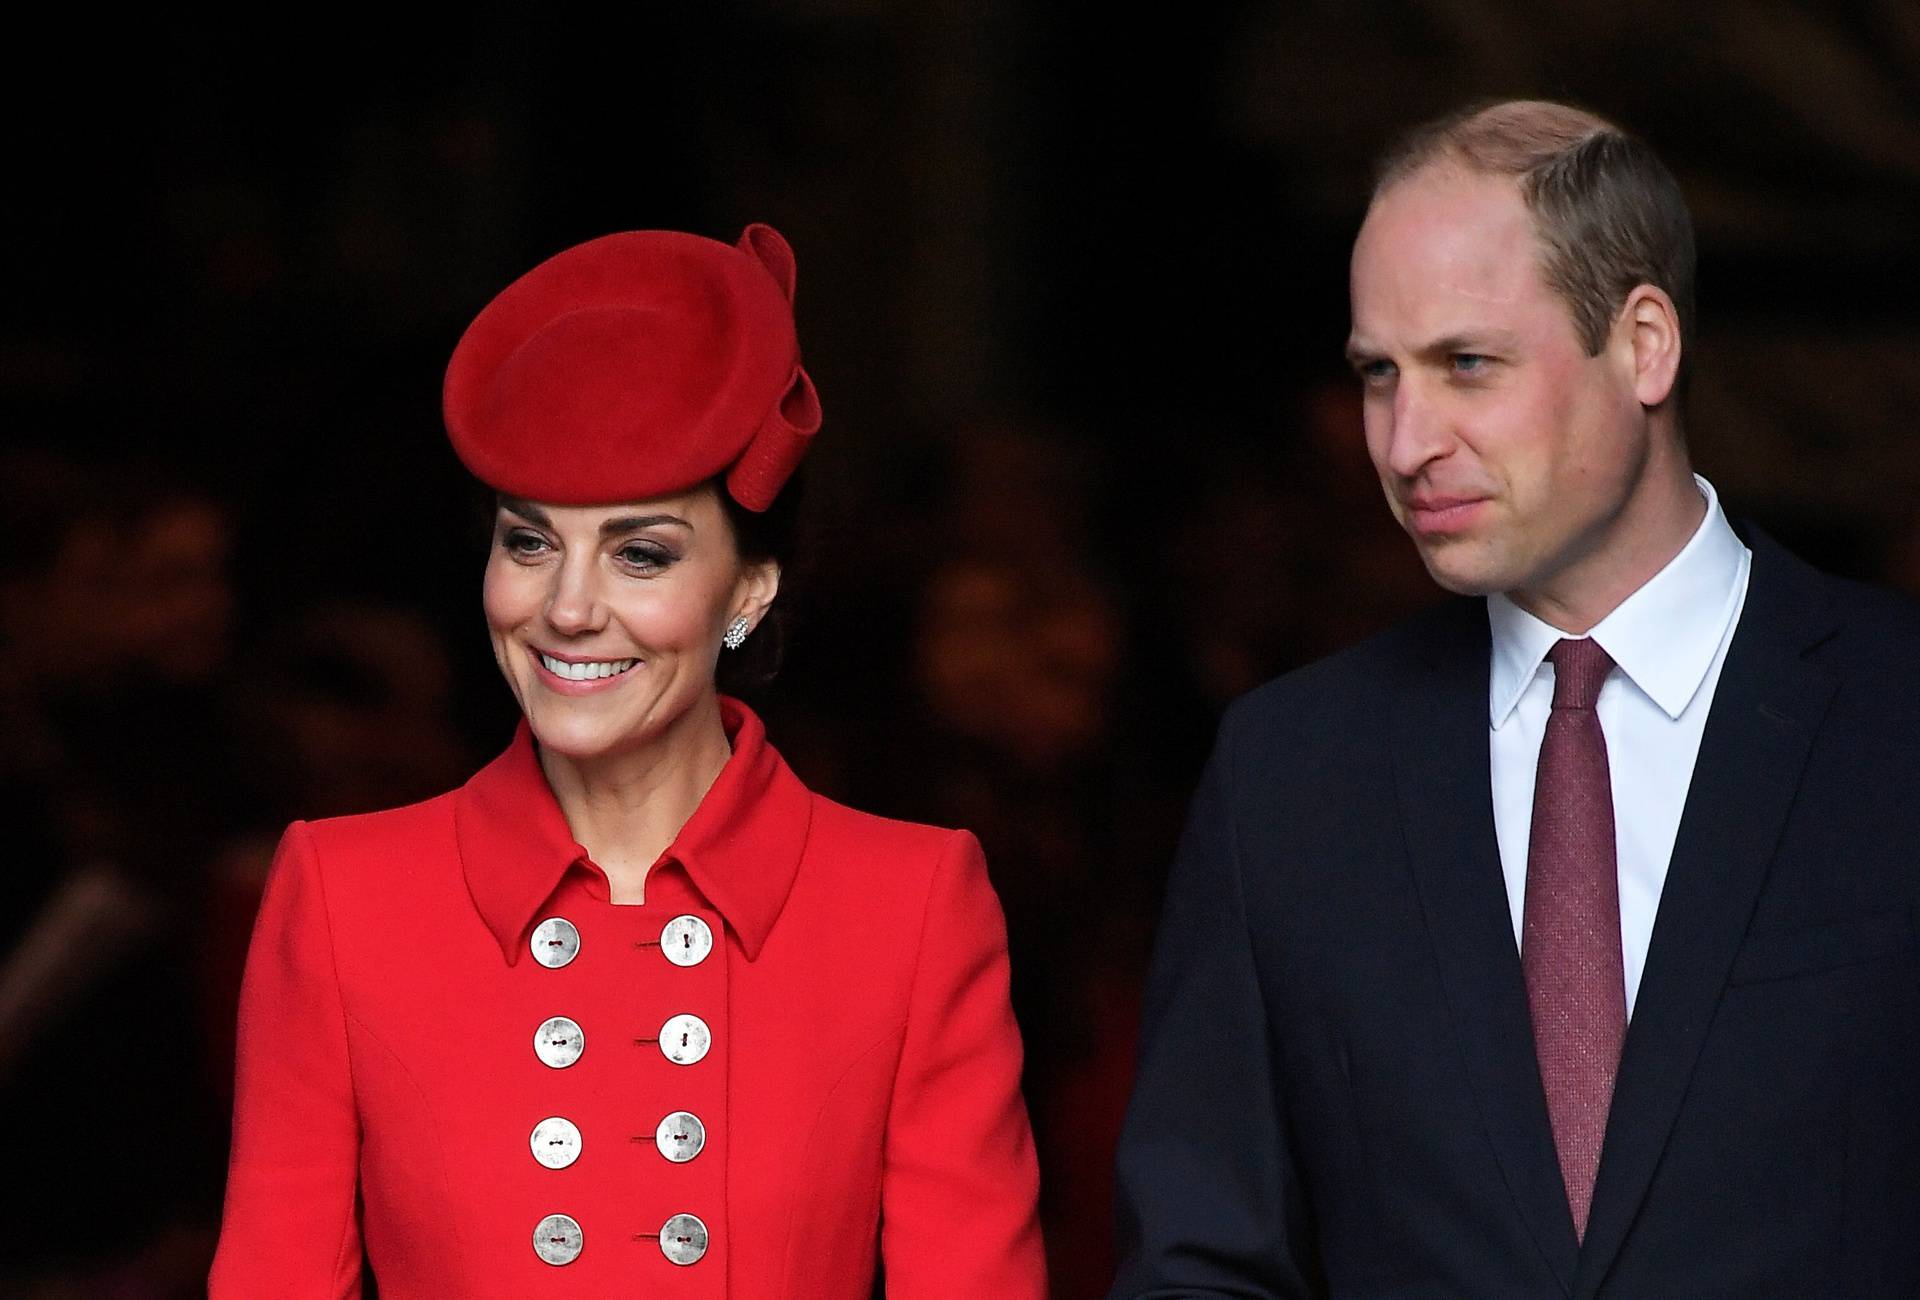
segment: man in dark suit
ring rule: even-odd
[[[1390,505],[1440,585],[1469,598],[1247,695],[1226,714],[1170,882],[1150,988],[1140,1074],[1119,1148],[1122,1266],[1114,1297],[1788,1298],[1920,1296],[1920,615],[1895,599],[1818,574],[1755,530],[1736,530],[1689,463],[1678,409],[1694,279],[1691,224],[1672,178],[1644,145],[1606,122],[1558,104],[1511,102],[1457,115],[1416,132],[1385,164],[1353,255],[1351,358],[1363,384],[1366,440]]]

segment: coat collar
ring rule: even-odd
[[[808,834],[812,796],[767,741],[762,721],[741,702],[722,696],[720,712],[733,751],[717,779],[654,869],[675,861],[739,937],[747,959],[756,960],[791,891]],[[573,836],[541,770],[530,729],[523,718],[509,747],[455,793],[455,837],[470,898],[511,966],[522,956],[527,930],[570,868],[589,860]]]

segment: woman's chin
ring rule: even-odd
[[[635,734],[637,729],[620,725],[614,719],[571,716],[565,709],[537,709],[529,712],[528,719],[534,738],[543,751],[579,762],[589,762],[631,749],[645,738]]]

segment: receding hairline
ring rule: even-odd
[[[1621,126],[1589,110],[1554,101],[1523,99],[1485,102],[1468,106],[1412,133],[1382,158],[1375,175],[1372,198],[1377,200],[1384,191],[1431,168],[1450,163],[1474,173],[1523,178],[1549,160],[1602,135],[1627,135]]]

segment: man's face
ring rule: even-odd
[[[1578,602],[1578,589],[1602,583],[1637,495],[1645,493],[1652,433],[1635,391],[1632,339],[1617,326],[1598,356],[1588,357],[1565,304],[1542,280],[1535,229],[1513,180],[1439,164],[1393,185],[1376,200],[1356,241],[1351,268],[1352,332],[1348,352],[1362,381],[1366,445],[1392,509],[1436,581],[1451,591],[1474,594],[1508,591],[1530,608]]]

